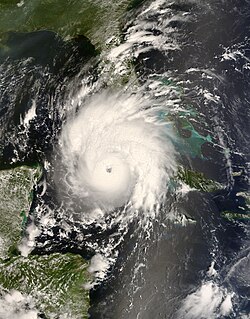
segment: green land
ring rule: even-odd
[[[24,166],[12,169],[0,171],[0,294],[9,293],[14,289],[20,292],[24,295],[28,295],[32,297],[39,312],[42,313],[49,319],[55,318],[61,315],[67,315],[67,318],[78,319],[88,318],[87,312],[89,305],[89,296],[88,291],[84,289],[84,285],[90,278],[87,270],[88,264],[81,256],[68,253],[66,254],[55,253],[50,255],[30,255],[27,257],[22,257],[17,248],[25,229],[27,218],[31,206],[33,188],[41,176],[41,171],[40,167],[32,168]]]
[[[110,37],[115,35],[119,35],[120,31],[120,19],[125,12],[143,1],[119,0],[120,1],[105,0],[96,0],[92,1],[88,0],[0,0],[0,37],[4,38],[5,32],[29,32],[41,30],[48,30],[53,31],[63,38],[66,39],[74,38],[78,35],[83,35],[89,38],[92,43],[100,49]]]
[[[180,167],[177,174],[177,179],[183,182],[191,188],[194,189],[204,192],[214,192],[223,189],[223,185],[213,180],[209,179],[202,173],[194,171],[181,167]]]

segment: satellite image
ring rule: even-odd
[[[250,319],[250,94],[250,0],[0,0],[0,319]]]

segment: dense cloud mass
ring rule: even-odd
[[[166,121],[163,125],[156,116],[159,112],[159,108],[148,108],[150,102],[136,96],[122,96],[107,93],[97,95],[79,111],[74,118],[69,120],[63,129],[61,140],[61,147],[63,162],[67,171],[66,177],[68,186],[74,194],[85,199],[85,203],[92,208],[100,208],[108,210],[127,204],[134,209],[150,210],[157,207],[166,192],[168,179],[175,169],[174,149],[170,138],[171,132],[166,126]]]

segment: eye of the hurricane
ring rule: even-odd
[[[111,166],[107,166],[106,168],[106,172],[109,173],[113,172],[112,171],[112,167]]]
[[[103,196],[111,198],[117,198],[124,195],[131,187],[131,175],[129,167],[127,163],[121,158],[117,155],[109,154],[111,155],[106,155],[94,163],[92,167],[92,171],[90,173],[91,177],[89,183],[93,191],[103,193]]]

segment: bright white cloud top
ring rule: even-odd
[[[100,208],[106,211],[125,205],[133,209],[152,210],[158,208],[166,193],[168,180],[175,169],[175,154],[171,139],[172,133],[166,122],[162,122],[158,116],[160,111],[158,107],[151,107],[149,100],[133,95],[122,95],[103,93],[93,97],[82,105],[80,110],[74,116],[68,120],[63,129],[60,140],[62,159],[66,169],[65,183],[70,191],[76,196],[83,199],[89,209]]]

